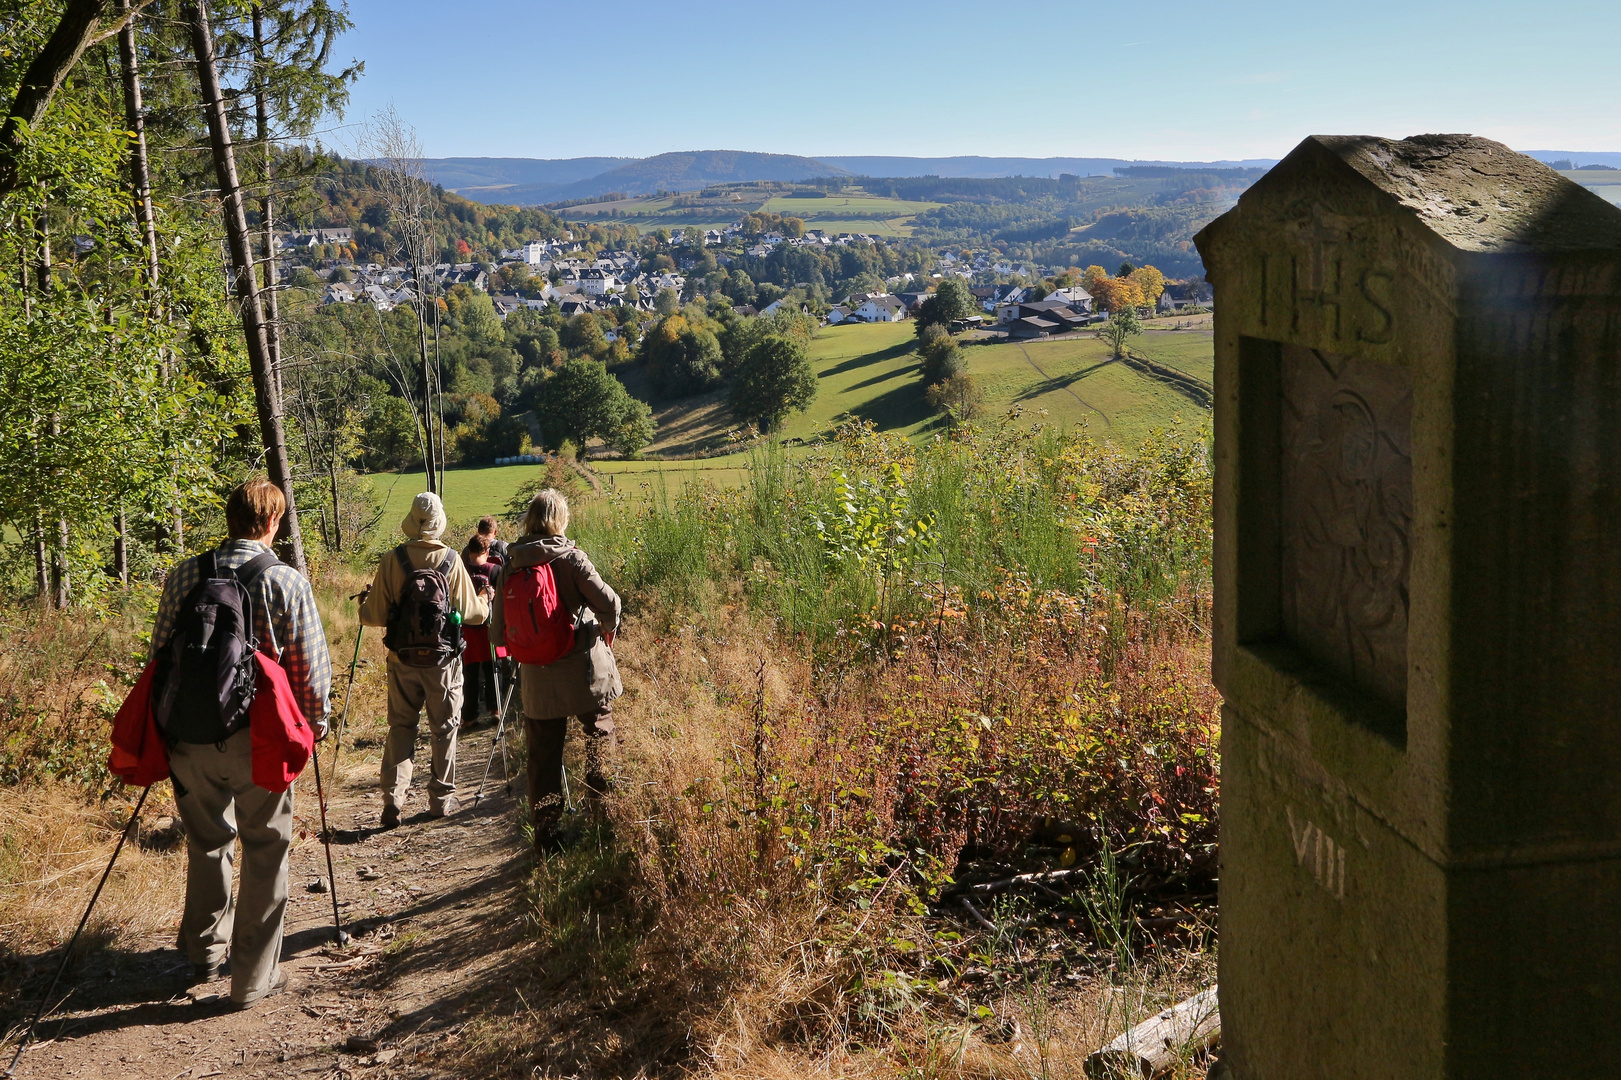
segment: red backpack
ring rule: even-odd
[[[558,593],[556,579],[550,563],[517,568],[509,572],[502,596],[505,644],[508,653],[521,664],[548,665],[569,654],[575,644],[575,627],[572,615],[562,604]]]

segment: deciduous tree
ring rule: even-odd
[[[735,374],[730,401],[731,412],[741,421],[755,423],[763,434],[776,430],[792,411],[805,411],[814,400],[818,389],[817,378],[804,345],[791,338],[774,335],[765,338],[755,345]]]

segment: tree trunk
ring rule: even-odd
[[[239,300],[269,478],[285,493],[286,509],[278,539],[285,558],[302,574],[307,571],[282,420],[280,398],[275,392],[275,374],[270,352],[229,126],[219,82],[207,10],[202,0],[187,4],[184,11],[191,26],[198,73],[209,129],[214,162],[220,188],[220,200]]]
[[[58,610],[67,610],[71,597],[70,582],[70,572],[67,551],[70,540],[68,522],[64,519],[58,519],[56,545],[53,552],[52,569],[53,603]]]
[[[342,533],[337,462],[337,455],[335,451],[328,459],[328,472],[332,504],[334,551],[342,552]]]
[[[114,573],[122,586],[127,587],[129,583],[128,552],[127,548],[128,526],[126,513],[121,509],[117,515],[114,545]]]
[[[151,194],[150,171],[144,124],[144,104],[135,45],[134,20],[130,15],[130,0],[120,0],[120,13],[127,18],[119,34],[119,44],[126,122],[131,139],[130,158],[131,184],[137,221],[141,228],[147,259],[148,289],[155,294],[159,278],[159,252]]]
[[[144,126],[144,99],[135,43],[134,15],[129,0],[119,0],[120,16],[125,20],[119,34],[119,51],[127,128],[131,136],[130,159],[131,187],[137,221],[141,229],[146,256],[149,294],[153,301],[155,317],[160,270],[160,258],[151,193],[150,164]],[[183,551],[183,520],[179,505],[169,507],[169,522],[159,521],[156,526],[156,546],[161,551],[170,551],[177,555]],[[166,384],[173,378],[169,353],[166,348],[163,352],[162,376]]]
[[[37,597],[42,601],[50,595],[50,577],[44,529],[40,518],[36,514],[33,527],[33,542],[35,565],[35,580]]]
[[[269,132],[266,61],[265,57],[261,5],[255,4],[252,9],[255,67],[256,134],[263,154],[263,187],[260,200],[261,216],[261,254],[265,267],[265,283],[263,297],[267,342],[272,371],[274,390],[278,401],[282,401],[281,345],[276,254],[274,238],[273,153]]]
[[[60,610],[65,609],[69,602],[69,577],[66,551],[69,540],[68,522],[60,517],[57,521],[56,543],[51,552],[50,582],[53,605]],[[47,208],[43,204],[37,222],[38,244],[37,287],[42,294],[48,294],[52,287],[51,281],[52,259]],[[50,421],[49,436],[53,452],[60,453],[60,417],[53,414]]]
[[[421,273],[418,268],[417,277],[418,300],[416,306],[419,328],[420,384],[423,400],[423,418],[425,435],[424,456],[427,490],[435,493],[439,492],[436,475],[437,456],[436,445],[443,432],[436,433],[434,424],[433,391],[434,387],[427,345],[427,334]]]

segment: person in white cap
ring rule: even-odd
[[[381,823],[385,829],[397,827],[413,773],[414,750],[420,712],[427,711],[432,741],[432,776],[428,782],[429,812],[439,818],[459,810],[455,792],[455,760],[463,690],[461,626],[484,624],[489,612],[489,593],[480,594],[455,550],[441,542],[447,519],[438,495],[418,494],[400,526],[407,540],[383,557],[361,603],[360,618],[363,625],[386,628],[389,730],[383,751],[381,781],[384,803]]]

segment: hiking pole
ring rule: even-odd
[[[147,785],[143,790],[135,806],[93,895],[64,951],[61,963],[40,1002],[38,1010],[25,1030],[10,1063],[1,1077],[9,1080],[26,1048],[32,1040],[52,995],[72,956],[74,947],[84,929],[117,859],[137,820],[151,787]]]
[[[322,835],[329,874],[328,884],[332,899],[335,928],[335,941],[340,947],[349,943],[350,935],[342,929],[336,889],[334,864],[331,848],[331,839],[326,816],[326,804],[319,763],[319,754],[313,754],[315,776],[322,829]]]
[[[491,751],[473,804],[475,813],[487,782],[497,748],[504,738],[504,721],[512,690],[509,685],[507,695],[504,699],[501,692],[499,669],[495,668],[493,672],[496,691],[496,702],[498,709],[496,741],[492,743]]]
[[[358,663],[358,658],[364,631],[364,624],[360,624],[357,630],[357,638],[349,672],[343,710],[337,730],[333,757],[332,768],[336,776],[336,763],[341,750],[343,736],[346,734],[346,725]],[[360,599],[362,603],[370,587],[348,598],[352,600]]]

